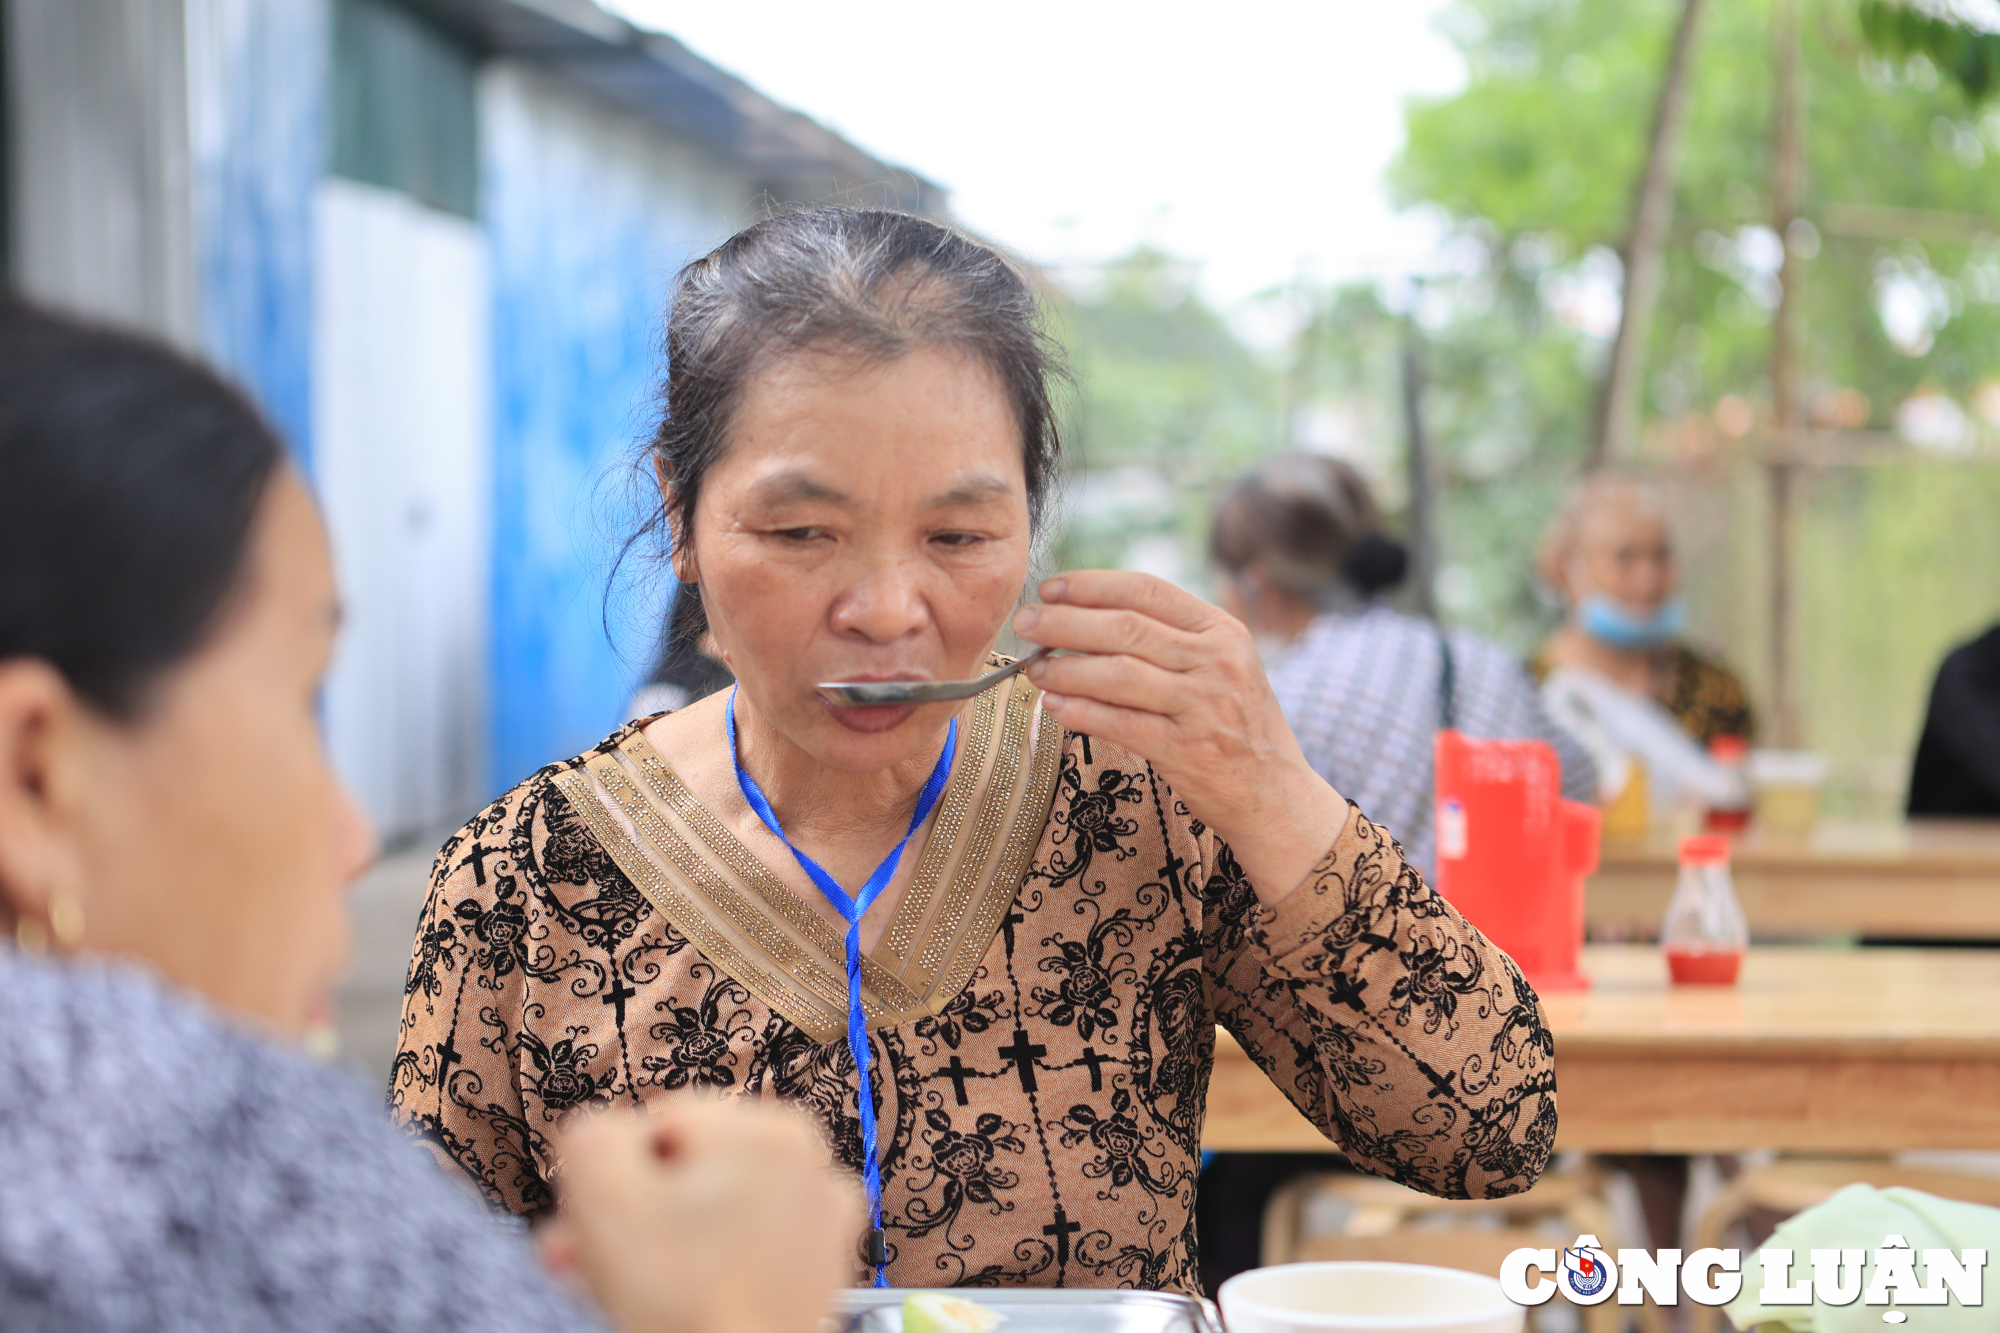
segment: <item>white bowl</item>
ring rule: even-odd
[[[1376,1262],[1316,1262],[1273,1266],[1241,1273],[1222,1284],[1218,1298],[1228,1333],[1522,1333],[1524,1310],[1508,1299],[1496,1278],[1437,1266]]]

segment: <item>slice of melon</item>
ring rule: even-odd
[[[902,1333],[993,1333],[1006,1318],[997,1312],[960,1297],[940,1292],[915,1292],[906,1296],[902,1309]]]

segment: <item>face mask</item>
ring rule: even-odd
[[[1654,647],[1679,637],[1686,626],[1685,603],[1678,597],[1667,600],[1648,616],[1636,614],[1621,603],[1602,593],[1592,593],[1579,606],[1579,627],[1592,637],[1612,647],[1634,649]]]

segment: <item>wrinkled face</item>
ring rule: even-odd
[[[703,479],[691,530],[674,556],[680,578],[699,583],[718,647],[757,716],[823,765],[870,772],[926,753],[957,704],[838,710],[822,702],[813,687],[828,680],[959,679],[977,674],[1026,582],[1030,535],[1021,432],[1001,383],[987,364],[949,350],[925,347],[887,363],[808,353],[776,362],[748,382],[735,412],[728,446]]]
[[[337,621],[335,593],[323,529],[303,485],[287,471],[269,486],[253,531],[244,578],[207,643],[165,677],[144,715],[129,724],[100,719],[83,731],[79,746],[91,799],[79,808],[78,834],[85,949],[140,957],[171,979],[280,1032],[301,1035],[343,974],[350,936],[343,889],[373,855],[367,825],[328,767],[320,736],[317,700]]]
[[[1566,570],[1566,594],[1573,605],[1593,592],[1601,592],[1636,613],[1646,615],[1658,610],[1675,592],[1677,578],[1667,528],[1661,519],[1625,503],[1606,507],[1586,517],[1579,532],[1577,546]]]

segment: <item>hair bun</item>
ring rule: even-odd
[[[1344,557],[1342,569],[1347,581],[1365,598],[1394,586],[1404,578],[1408,570],[1409,560],[1407,549],[1399,542],[1379,531],[1366,533],[1357,540]]]

